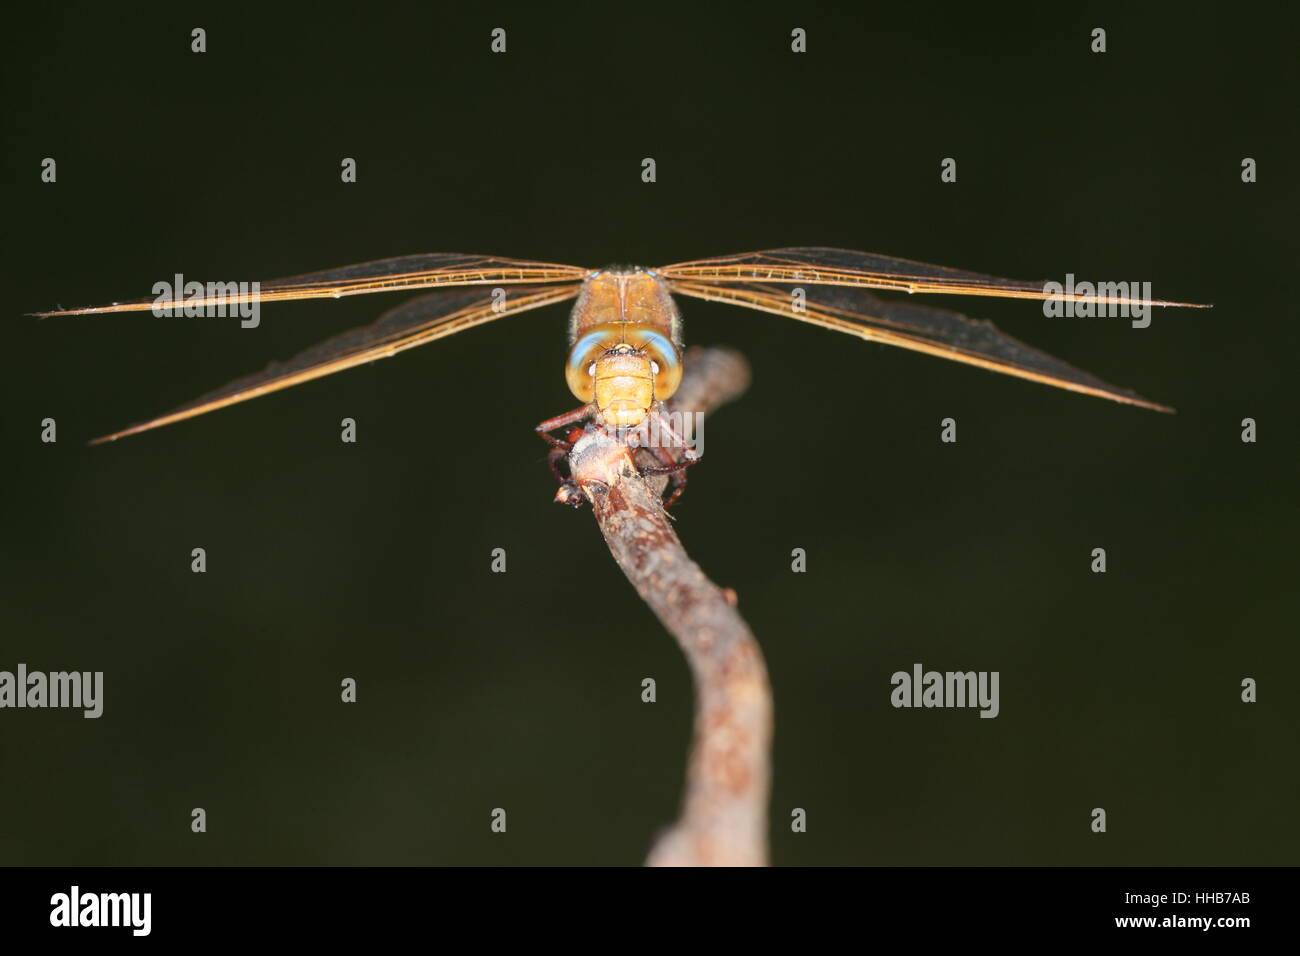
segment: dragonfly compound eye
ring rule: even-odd
[[[644,331],[637,336],[636,346],[649,358],[649,369],[654,381],[654,399],[660,401],[668,399],[676,392],[682,377],[682,364],[680,355],[670,339],[658,332]]]
[[[594,401],[594,383],[600,359],[620,343],[622,338],[622,327],[617,324],[590,329],[572,344],[566,366],[566,380],[573,395],[585,404]]]

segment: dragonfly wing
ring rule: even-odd
[[[504,285],[573,282],[582,280],[591,270],[575,266],[454,253],[437,253],[393,258],[258,283],[258,289],[254,291],[250,282],[245,288],[234,288],[236,284],[211,283],[187,297],[182,290],[176,290],[179,300],[156,296],[102,306],[34,313],[40,317],[137,311],[168,307],[193,309],[223,306],[227,308],[250,303],[325,298],[401,290],[481,285]]]
[[[92,441],[94,445],[170,424],[401,352],[494,320],[564,301],[577,295],[579,285],[518,287],[500,304],[481,289],[452,289],[424,295],[386,313],[370,325],[337,335],[284,362],[272,363],[263,371],[241,378],[158,417],[134,425]]]
[[[1107,294],[1080,295],[1050,290],[1046,281],[1015,280],[862,252],[822,247],[797,247],[762,251],[673,264],[655,270],[665,278],[699,283],[742,284],[775,282],[808,285],[848,286],[915,293],[940,293],[1034,299],[1058,298],[1063,301],[1103,303],[1116,305],[1133,304],[1141,300],[1107,290]],[[1192,303],[1153,300],[1146,304],[1165,306],[1209,307]]]
[[[673,291],[705,300],[728,303],[788,317],[877,342],[900,347],[1069,390],[1160,411],[1173,412],[1171,408],[1151,402],[1132,391],[1114,386],[1006,335],[989,322],[972,319],[955,312],[899,302],[887,302],[863,291],[821,286],[805,289],[804,311],[795,311],[790,289],[759,285],[715,285],[677,281],[670,283]]]

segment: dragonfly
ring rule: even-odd
[[[990,323],[947,310],[878,298],[873,291],[944,294],[1125,305],[1208,307],[1202,304],[1051,291],[1047,282],[1014,280],[863,252],[823,247],[791,247],[680,262],[660,267],[586,267],[491,256],[442,253],[398,257],[284,278],[175,300],[173,305],[196,309],[416,290],[432,290],[387,312],[370,325],[337,335],[289,359],[220,387],[170,411],[93,440],[92,445],[111,441],[191,418],[411,349],[504,318],[576,299],[570,311],[565,379],[579,407],[539,423],[535,430],[552,446],[551,469],[562,482],[556,463],[571,449],[576,430],[561,439],[552,432],[584,423],[618,429],[626,438],[653,423],[679,439],[663,413],[683,374],[683,320],[674,297],[687,297],[779,315],[827,329],[1075,392],[1158,411],[1174,410],[1100,379],[1004,334]],[[160,306],[157,296],[93,307],[35,313],[40,316],[105,314],[150,310]],[[698,459],[688,447],[683,455],[663,454],[663,469],[684,484],[684,468]]]

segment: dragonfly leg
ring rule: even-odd
[[[581,429],[573,428],[563,440],[549,433],[555,429],[578,424],[591,416],[592,408],[589,404],[538,423],[535,427],[535,432],[551,446],[548,456],[548,465],[556,482],[560,485],[560,492],[557,498],[571,504],[575,507],[579,507],[583,499],[572,479],[560,470],[560,462],[566,460],[575,443],[582,433]]]
[[[559,467],[560,461],[566,459],[570,450],[560,446],[557,446],[552,448],[548,454],[548,465],[556,482],[562,485],[567,483],[568,479],[561,471]]]
[[[665,463],[661,466],[649,466],[638,469],[642,476],[670,475],[672,491],[665,503],[665,509],[669,509],[683,494],[687,484],[687,467],[697,463],[702,459],[694,458],[677,461],[667,449],[658,447],[650,449]]]
[[[668,448],[682,448],[681,460],[689,463],[698,460],[701,456],[690,444],[688,440],[679,433],[662,413],[660,406],[651,410],[644,427],[648,435],[653,433],[650,429],[657,431],[656,452],[664,452],[658,456],[667,463],[675,463],[677,459],[667,452]]]
[[[572,449],[572,443],[555,437],[549,433],[558,428],[570,425],[575,425],[591,417],[593,410],[592,405],[585,405],[555,417],[544,420],[535,426],[536,433],[556,449],[562,448],[566,454]]]
[[[662,406],[656,406],[650,413],[646,421],[639,431],[644,433],[646,439],[641,446],[657,458],[661,464],[648,466],[639,469],[642,476],[670,475],[672,491],[665,503],[665,508],[671,508],[684,492],[687,482],[686,468],[702,459],[699,455],[661,412]],[[681,448],[680,457],[673,450]]]
[[[687,474],[684,468],[681,470],[673,473],[671,480],[673,488],[672,492],[665,502],[664,507],[666,511],[671,509],[684,492],[687,484]]]

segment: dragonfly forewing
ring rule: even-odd
[[[1081,294],[1050,289],[1048,281],[1015,280],[857,251],[820,247],[793,247],[676,263],[657,269],[659,274],[670,280],[710,284],[790,283],[794,284],[843,286],[914,293],[938,293],[1042,300],[1056,298],[1063,302],[1085,302],[1126,305],[1139,303],[1162,306],[1209,307],[1197,304],[1159,300],[1144,301],[1123,294]]]
[[[173,305],[193,309],[264,302],[332,298],[381,292],[464,286],[568,283],[580,281],[591,271],[577,266],[456,253],[436,253],[392,258],[300,275],[258,282],[258,290],[220,291],[160,302],[159,297],[143,298],[103,306],[34,313],[40,317],[141,311]]]

